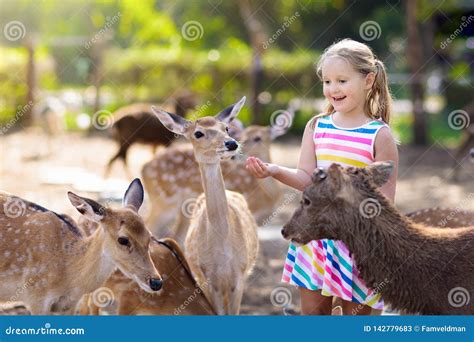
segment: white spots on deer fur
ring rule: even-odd
[[[21,233],[20,232],[20,229],[16,229],[15,232],[17,234]]]
[[[13,243],[14,241],[14,244],[18,245],[20,241],[18,240],[20,239],[14,239]]]
[[[28,235],[30,231],[30,229],[26,229],[25,231],[25,235]]]
[[[246,184],[250,184],[252,180],[252,179],[248,176],[244,178],[244,181]]]
[[[4,252],[4,256],[7,257],[9,257],[11,254],[11,252],[7,250]]]
[[[45,245],[44,244],[40,244],[39,246],[39,250],[43,252],[44,250],[45,252]]]
[[[175,156],[174,161],[177,163],[182,163],[183,161],[183,156],[179,154]]]
[[[8,226],[7,224],[8,230],[7,228],[7,232],[11,232],[13,230],[12,227],[8,227]]]

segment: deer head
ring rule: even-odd
[[[158,291],[162,286],[162,280],[151,259],[149,246],[152,238],[150,231],[146,228],[142,219],[137,213],[143,201],[143,188],[139,179],[135,179],[130,185],[125,194],[123,200],[123,208],[117,209],[106,207],[90,199],[79,196],[71,192],[68,192],[69,199],[74,207],[87,219],[99,224],[98,232],[104,234],[103,253],[109,256],[117,266],[121,272],[138,283],[142,289],[148,292]]]
[[[239,146],[236,140],[230,137],[228,133],[228,125],[237,115],[240,111],[245,101],[245,96],[238,102],[228,107],[215,116],[200,118],[193,122],[185,119],[152,106],[152,110],[164,126],[171,131],[177,134],[182,135],[192,143],[196,159],[200,163],[217,163],[221,160],[229,159],[236,154]]]
[[[290,220],[282,229],[282,236],[297,243],[305,244],[312,240],[323,239],[341,239],[339,230],[344,225],[340,223],[354,221],[354,218],[363,216],[363,201],[367,199],[380,198],[381,194],[378,188],[388,181],[393,168],[393,162],[377,162],[364,168],[350,167],[346,169],[337,164],[332,164],[326,171],[320,168],[315,170],[312,176],[312,183],[304,190],[301,202]]]

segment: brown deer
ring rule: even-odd
[[[163,278],[163,288],[158,292],[152,294],[144,291],[130,279],[123,275],[119,270],[115,271],[102,287],[84,297],[80,306],[79,314],[100,314],[103,310],[108,311],[115,310],[114,314],[125,315],[214,315],[215,311],[194,278],[184,255],[177,243],[172,239],[165,238],[161,240],[152,239],[150,250],[152,260]]]
[[[177,145],[159,151],[153,160],[145,164],[142,170],[142,177],[150,202],[149,215],[146,222],[148,226],[157,236],[172,236],[179,242],[184,241],[188,226],[192,207],[186,207],[191,198],[196,198],[203,190],[197,162],[191,145]],[[245,158],[236,156],[229,160],[220,162],[226,189],[241,193],[246,198],[249,208],[258,224],[262,224],[269,217],[282,196],[282,190],[278,183],[272,178],[258,179],[252,176],[245,167]],[[274,139],[286,133],[289,127],[284,128],[276,126],[269,127],[252,125],[240,132],[236,129],[231,136],[241,141],[242,149],[241,154],[246,155],[251,154],[271,163],[270,150],[271,144]],[[172,230],[167,229],[174,226]]]
[[[400,214],[390,201],[377,189],[388,181],[394,163],[378,162],[364,168],[352,168],[343,169],[340,165],[332,164],[327,170],[319,169],[314,172],[311,183],[304,191],[301,203],[290,220],[281,231],[285,238],[303,244],[315,239],[334,239],[343,241],[352,253],[361,275],[366,284],[381,294],[383,299],[395,309],[419,314],[474,314],[474,302],[469,300],[474,291],[474,248],[474,227],[451,229],[442,229],[416,224]]]
[[[152,104],[146,103],[138,103],[120,108],[113,114],[114,120],[111,130],[111,134],[113,138],[119,145],[119,149],[108,163],[105,174],[109,174],[113,163],[118,159],[122,160],[127,169],[127,153],[132,144],[137,143],[152,145],[154,150],[160,145],[167,147],[172,143],[176,136],[163,127],[159,120],[155,117],[151,111]],[[175,111],[177,115],[184,117],[187,111],[195,107],[196,103],[194,96],[187,93],[177,97],[175,106],[169,110]]]
[[[0,249],[2,256],[0,263],[0,301],[22,301],[33,314],[72,313],[83,294],[93,291],[103,284],[117,267],[144,290],[150,292],[159,291],[162,285],[162,280],[151,260],[149,246],[152,237],[137,212],[143,201],[143,187],[137,178],[130,185],[124,196],[124,209],[110,209],[90,199],[81,197],[71,192],[68,193],[69,199],[74,207],[87,218],[98,223],[100,227],[89,237],[85,237],[82,232],[70,218],[55,213],[35,204],[5,193],[0,193],[0,206],[4,209],[0,213]]]
[[[208,284],[204,289],[214,308],[218,314],[239,314],[245,281],[255,265],[259,246],[257,234],[257,226],[244,197],[239,193],[225,190],[224,182],[220,164],[221,160],[229,159],[237,153],[238,143],[227,134],[227,126],[237,115],[245,102],[245,96],[237,103],[228,107],[214,117],[204,117],[193,122],[155,108],[153,110],[165,127],[177,134],[182,135],[191,141],[200,171],[204,193],[197,198],[185,244],[187,257],[192,270],[201,286]]]

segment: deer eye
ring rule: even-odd
[[[305,198],[303,198],[302,203],[304,206],[308,206],[312,203],[311,202],[309,199]]]
[[[228,134],[229,132],[229,128],[227,126],[225,129]]]
[[[119,244],[125,246],[130,247],[130,242],[128,238],[124,237],[119,237],[118,240],[117,240]]]
[[[260,142],[262,140],[261,137],[256,137],[255,139],[254,137],[254,142]]]
[[[198,131],[194,133],[195,138],[198,139],[204,136],[204,134],[202,132]]]

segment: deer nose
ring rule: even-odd
[[[225,142],[225,146],[228,150],[233,151],[237,149],[238,147],[238,145],[236,141],[234,140],[230,140]]]
[[[286,226],[284,226],[281,230],[281,232],[282,236],[286,239],[287,237]]]
[[[151,278],[149,282],[150,288],[154,291],[158,291],[162,288],[163,282],[161,279]]]

